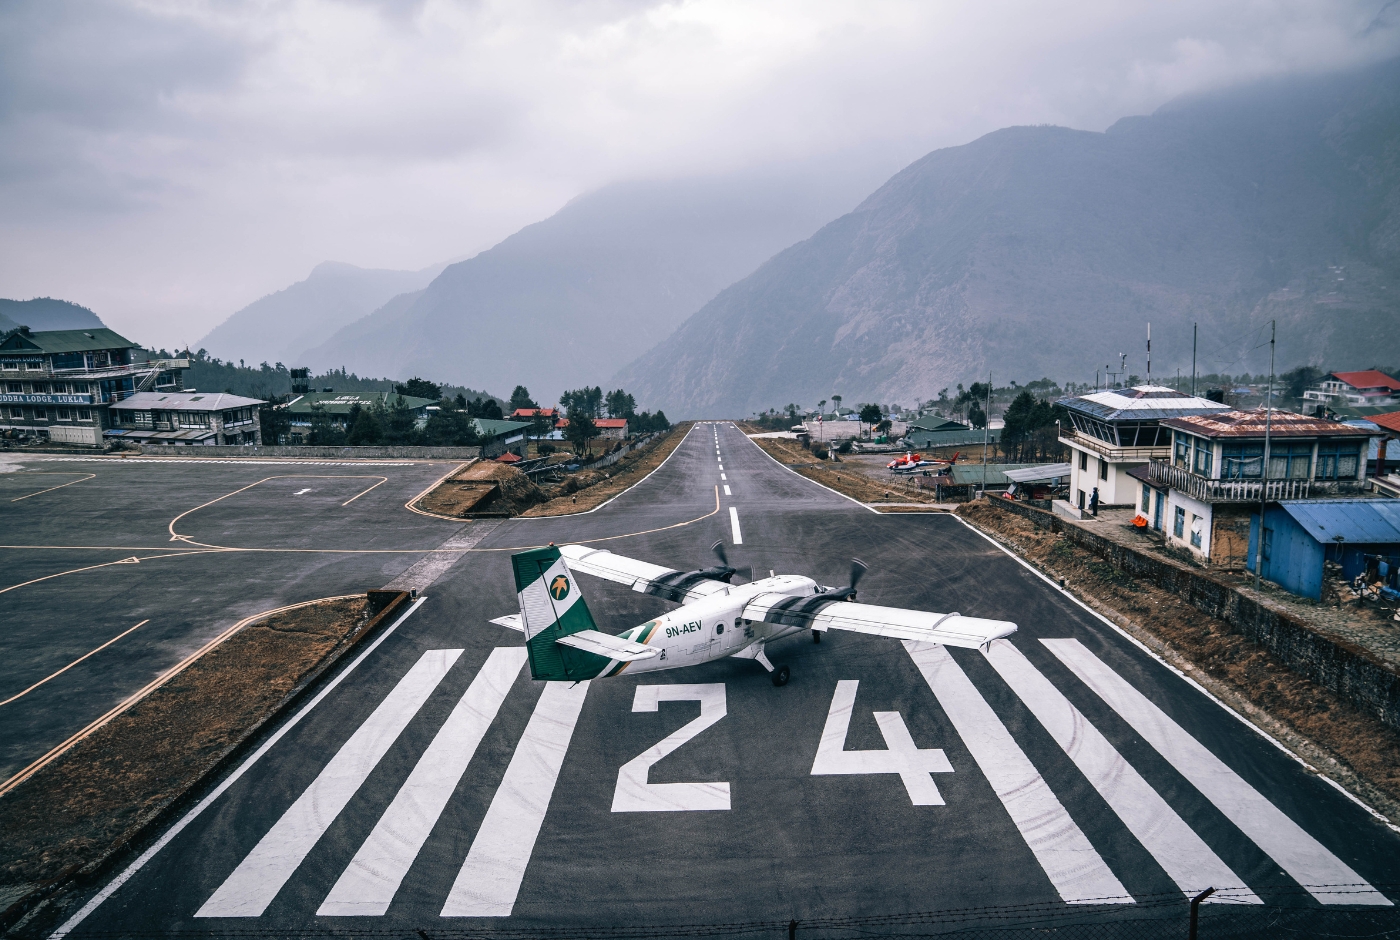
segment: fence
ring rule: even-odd
[[[141,444],[141,454],[148,456],[206,457],[283,457],[325,459],[373,459],[377,458],[466,460],[482,456],[482,447],[358,446],[219,445],[202,445],[190,446]]]

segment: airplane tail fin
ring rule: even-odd
[[[555,546],[513,554],[512,562],[520,606],[520,617],[526,639],[527,653],[533,679],[542,680],[580,681],[592,678],[608,663],[607,659],[592,653],[558,644],[561,638],[596,628],[582,594],[581,588]]]

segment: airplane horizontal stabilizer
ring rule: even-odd
[[[489,622],[518,632],[524,632],[524,627],[521,615],[517,613],[491,619]]]
[[[559,638],[555,642],[614,660],[626,662],[651,658],[660,654],[660,649],[594,630],[585,630]]]

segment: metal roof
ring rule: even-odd
[[[1063,398],[1055,403],[1061,406],[1103,420],[1156,420],[1184,415],[1216,412],[1228,410],[1225,405],[1162,386],[1137,386],[1128,388],[1095,392],[1087,395]]]
[[[478,418],[474,419],[479,434],[484,437],[491,438],[501,437],[515,431],[532,427],[532,423],[505,420]]]
[[[400,402],[411,411],[420,411],[431,405],[437,404],[436,400],[412,396],[398,395],[392,392],[365,394],[308,393],[292,400],[283,408],[294,414],[308,415],[318,412],[335,415],[347,415],[356,406],[367,409],[375,407],[381,403],[388,408]]]
[[[1271,437],[1356,437],[1372,433],[1325,418],[1308,416],[1275,409],[1270,418],[1266,409],[1256,409],[1249,411],[1232,410],[1216,414],[1186,416],[1163,421],[1163,426],[1207,438],[1264,437],[1267,423]]]
[[[1358,390],[1376,388],[1382,388],[1394,391],[1400,391],[1400,380],[1377,370],[1366,370],[1349,372],[1334,372],[1329,375]]]
[[[1338,541],[1360,544],[1379,544],[1400,543],[1400,499],[1336,499],[1284,501],[1279,506],[1316,540],[1323,543]]]
[[[985,485],[992,486],[1002,486],[1011,482],[1004,471],[1031,468],[1038,470],[1046,466],[1042,464],[986,464]],[[954,485],[981,485],[983,481],[983,464],[970,465],[955,464],[949,471]]]
[[[1057,463],[1055,464],[1046,464],[1018,469],[1005,470],[1004,475],[1007,480],[1018,483],[1043,482],[1070,476],[1072,466],[1068,463]]]
[[[12,334],[5,342],[1,352],[24,352],[63,353],[135,348],[140,348],[139,344],[130,341],[106,327],[83,330],[33,331],[27,334],[21,333]]]
[[[115,409],[138,410],[160,410],[194,412],[211,412],[263,405],[265,401],[224,393],[176,392],[138,392],[113,405]]]

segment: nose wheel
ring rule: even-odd
[[[775,687],[780,687],[784,685],[789,681],[790,675],[790,670],[787,665],[783,665],[776,668],[770,676]]]

